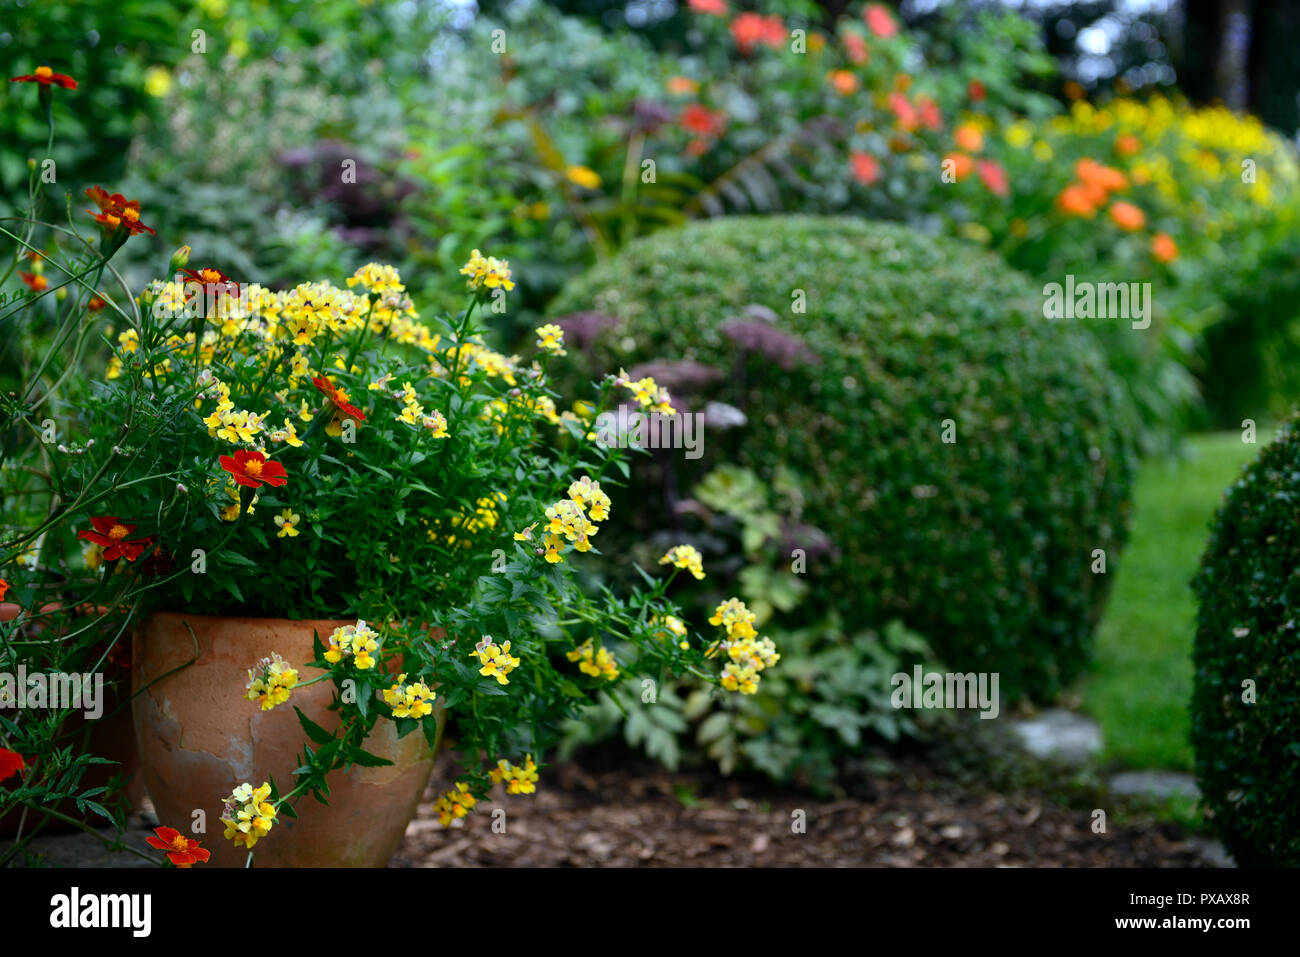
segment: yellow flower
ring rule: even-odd
[[[336,664],[348,657],[352,657],[354,665],[360,670],[372,669],[376,663],[372,653],[380,647],[379,635],[366,624],[365,620],[360,620],[354,625],[343,626],[334,630],[329,637],[324,659],[332,664]]]
[[[599,649],[594,649],[592,639],[588,639],[582,645],[565,653],[569,661],[580,662],[579,670],[593,677],[598,677],[610,681],[615,680],[619,674],[617,663],[613,655],[603,646]]]
[[[276,537],[297,537],[300,533],[296,526],[300,520],[300,515],[285,507],[279,515],[274,516],[274,522],[280,528]]]
[[[505,759],[499,760],[496,767],[489,772],[489,776],[493,784],[507,781],[507,794],[530,794],[535,793],[538,777],[537,768],[531,754],[527,754],[524,766],[515,766]]]
[[[514,287],[508,262],[491,257],[483,257],[479,250],[474,249],[470,258],[460,271],[460,274],[468,276],[467,287],[476,290],[501,288],[510,292]]]
[[[567,354],[563,346],[563,330],[557,325],[553,323],[548,323],[534,329],[537,336],[536,347],[542,351],[557,356],[563,356]]]
[[[671,549],[659,559],[659,564],[671,564],[676,567],[686,569],[696,580],[702,580],[706,577],[702,565],[702,557],[695,547],[688,545],[678,545]]]
[[[599,189],[602,184],[601,178],[596,172],[585,166],[579,165],[570,165],[565,172],[569,181],[580,187],[593,191]]]
[[[729,638],[754,638],[757,634],[753,626],[755,619],[754,613],[748,610],[744,603],[735,597],[726,600],[718,605],[713,616],[709,618],[709,623],[715,625],[723,625]]]
[[[507,675],[522,663],[519,658],[510,656],[510,641],[508,640],[499,646],[492,641],[491,636],[484,636],[469,655],[477,658],[482,666],[478,672],[485,677],[495,677],[499,684],[504,685],[509,683]]]
[[[420,682],[405,684],[406,674],[402,673],[398,677],[394,685],[382,692],[384,700],[392,708],[394,717],[419,719],[432,713],[433,707],[432,702],[436,696],[435,692]]]
[[[422,423],[430,432],[430,437],[436,439],[449,437],[446,418],[441,411],[435,410],[432,414],[424,417]]]
[[[759,677],[752,668],[739,667],[729,662],[724,668],[721,677],[721,685],[728,691],[738,691],[743,694],[754,694],[758,688]]]
[[[463,782],[457,781],[451,790],[444,794],[435,802],[434,809],[438,816],[440,824],[444,827],[450,826],[454,820],[464,818],[477,803],[477,799],[470,793],[468,788]]]
[[[233,840],[235,846],[251,849],[259,839],[266,836],[274,825],[277,811],[267,800],[271,793],[270,785],[266,783],[255,790],[248,782],[237,787],[225,800],[221,821],[226,827],[224,838]]]
[[[271,656],[260,660],[255,669],[248,669],[249,680],[245,697],[250,701],[261,701],[261,710],[267,711],[289,700],[291,690],[298,682],[298,673],[275,651]]]

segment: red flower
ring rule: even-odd
[[[92,311],[98,311],[104,308],[106,304],[105,300],[98,296],[94,296],[87,302],[87,308]]]
[[[4,579],[0,577],[0,600],[2,602],[7,592],[12,586]]]
[[[873,3],[867,5],[863,14],[864,20],[871,31],[878,37],[887,38],[895,36],[899,29],[897,23],[888,9],[881,4]]]
[[[154,828],[156,837],[152,836],[146,839],[149,846],[167,851],[167,857],[177,868],[189,868],[195,863],[208,862],[211,853],[202,848],[199,841],[187,837],[174,829],[167,827]]]
[[[197,270],[191,269],[185,269],[179,270],[184,276],[205,287],[210,286],[224,287],[237,296],[241,287],[220,270],[213,267],[205,267]]]
[[[39,292],[45,290],[48,286],[48,279],[43,275],[20,271],[19,273],[21,281],[34,291]]]
[[[916,110],[903,93],[895,91],[890,93],[888,100],[889,107],[894,114],[900,127],[910,132],[916,130],[921,122]]]
[[[222,468],[230,473],[238,484],[259,489],[263,483],[279,487],[287,482],[287,472],[282,464],[266,458],[262,452],[240,449],[232,456],[221,455],[219,459]]]
[[[679,118],[680,125],[688,131],[700,136],[715,136],[721,133],[725,123],[725,115],[721,112],[714,112],[699,104],[690,104],[683,109]]]
[[[980,160],[977,166],[977,171],[981,180],[990,191],[999,196],[1008,196],[1009,188],[1007,174],[1001,164],[993,160]]]
[[[739,15],[732,21],[730,28],[741,54],[749,54],[758,45],[763,44],[775,49],[783,48],[787,34],[783,19],[778,15],[763,16],[757,13],[747,12]]]
[[[717,16],[724,16],[728,13],[728,8],[725,0],[689,0],[689,5],[692,11]]]
[[[0,748],[0,783],[12,776],[21,772],[26,765],[22,756],[11,750]]]
[[[920,122],[929,129],[934,130],[940,129],[942,125],[942,114],[936,102],[928,96],[918,98],[919,116]]]
[[[101,212],[96,215],[93,211],[87,210],[105,229],[110,234],[124,227],[130,236],[146,232],[155,235],[155,230],[141,222],[139,217],[140,203],[136,200],[128,200],[120,193],[111,194],[97,186],[86,189],[86,193],[100,208]]]
[[[313,377],[312,381],[316,388],[325,394],[330,402],[345,415],[360,421],[365,421],[366,417],[362,411],[350,403],[347,393],[339,389],[327,379],[322,377]]]
[[[968,85],[968,97],[974,102],[981,102],[986,98],[987,92],[985,85],[978,80],[971,80]]]
[[[851,166],[853,175],[856,180],[864,185],[869,186],[878,181],[880,174],[880,164],[871,154],[855,150],[851,155]]]
[[[847,29],[842,38],[848,59],[855,64],[865,63],[869,57],[869,53],[865,39],[857,33]]]
[[[76,89],[77,81],[68,75],[54,72],[47,66],[42,66],[37,68],[34,74],[13,77],[10,82],[34,82],[46,87],[56,85],[66,89]]]
[[[132,563],[154,540],[153,536],[132,540],[127,537],[136,529],[135,525],[121,522],[118,518],[110,516],[91,517],[92,530],[81,530],[77,537],[103,547],[103,559],[109,561],[122,557]]]

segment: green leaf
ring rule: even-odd
[[[296,706],[294,708],[303,729],[311,740],[318,744],[326,744],[334,737],[328,732],[310,719]]]

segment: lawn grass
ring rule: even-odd
[[[1254,459],[1273,433],[1260,430],[1256,444],[1244,444],[1238,431],[1193,436],[1185,458],[1149,460],[1141,468],[1136,485],[1132,539],[1118,566],[1116,582],[1100,627],[1094,671],[1082,686],[1084,710],[1100,722],[1106,746],[1105,756],[1134,767],[1191,770],[1193,757],[1188,738],[1192,674],[1191,655],[1195,625],[1195,603],[1189,585],[1208,537],[1209,526],[1225,488],[1235,480],[1244,464]]]

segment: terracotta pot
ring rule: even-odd
[[[248,851],[223,838],[222,799],[245,781],[257,786],[273,777],[282,793],[291,789],[306,737],[294,711],[295,704],[313,721],[330,731],[340,725],[337,714],[328,710],[335,688],[327,680],[293,692],[289,703],[265,712],[244,697],[249,668],[274,650],[296,667],[303,682],[320,673],[302,664],[313,659],[313,629],[324,638],[337,627],[355,622],[216,617],[163,612],[152,616],[134,636],[132,659],[133,711],[142,772],[161,823],[190,834],[196,810],[205,811],[207,835],[197,836],[211,853],[210,866],[244,866]],[[296,804],[297,821],[280,814],[271,832],[253,847],[255,867],[384,866],[396,851],[431,774],[435,757],[423,734],[417,731],[399,740],[393,722],[381,718],[367,740],[365,750],[394,762],[391,766],[334,771],[329,777],[329,807],[308,795]],[[441,732],[445,714],[439,706],[434,714]]]
[[[126,778],[125,797],[130,808],[138,808],[145,794],[138,766],[135,738],[128,704],[125,700],[125,672],[120,680],[107,681],[103,716],[91,726],[86,748],[90,754],[117,762],[111,765],[97,764],[89,766],[83,775],[80,785],[82,791],[109,785],[116,776]],[[62,731],[80,748],[81,736],[89,722],[80,714],[72,714]],[[22,809],[11,809],[0,821],[0,838],[10,838],[16,835]],[[58,803],[54,808],[61,813],[93,823],[104,824],[103,819],[93,814],[79,812],[71,800]],[[18,604],[0,602],[0,623],[14,620],[22,610]],[[75,830],[75,825],[51,818],[43,827],[43,833],[58,833]],[[42,612],[57,611],[60,606],[54,602],[41,607]],[[26,826],[29,830],[38,819],[38,815],[28,814]],[[39,633],[42,626],[34,624],[32,633]],[[102,795],[98,802],[111,805]]]

